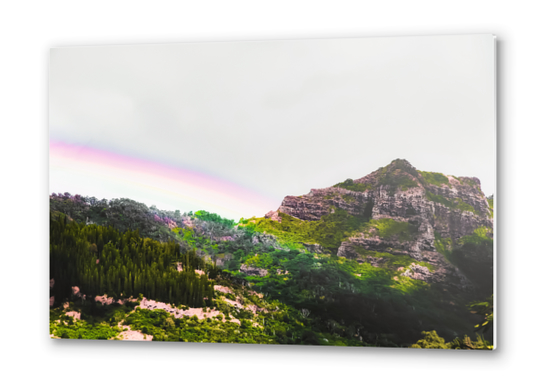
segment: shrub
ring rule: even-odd
[[[418,171],[424,181],[430,184],[438,186],[442,186],[444,184],[448,186],[449,187],[451,187],[448,177],[441,173],[430,172]]]
[[[426,198],[431,201],[441,204],[451,209],[458,209],[462,211],[469,211],[479,215],[481,213],[472,206],[459,198],[455,198],[453,201],[441,195],[431,193],[430,191],[426,191]]]
[[[437,332],[433,330],[434,331],[422,331],[423,338],[419,340],[414,344],[410,346],[411,348],[446,349],[450,349],[450,346],[446,344],[444,338],[438,336]]]
[[[372,189],[372,186],[368,184],[360,183],[355,183],[352,179],[348,178],[344,182],[340,183],[334,185],[334,187],[342,188],[353,191],[358,192],[363,192],[369,189]]]

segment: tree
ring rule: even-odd
[[[423,338],[417,341],[415,344],[411,345],[411,348],[446,349],[450,349],[450,346],[446,344],[444,338],[438,336],[437,332],[433,330],[434,331],[422,331]]]
[[[471,313],[475,313],[482,317],[482,319],[479,323],[474,326],[477,331],[482,330],[482,333],[486,333],[493,329],[493,294],[485,301],[475,302],[469,303],[469,308],[471,309]]]

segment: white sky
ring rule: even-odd
[[[360,178],[397,158],[405,158],[417,169],[461,176],[477,176],[487,196],[495,191],[495,49],[493,35],[470,35],[381,38],[293,40],[249,42],[77,47],[55,48],[50,52],[50,139],[80,144],[199,171],[222,178],[259,192],[277,202],[269,210],[277,208],[284,196],[306,194],[312,188],[328,187],[347,178]],[[51,191],[55,191],[55,170],[51,169]],[[72,193],[87,194],[74,183]],[[261,217],[266,211],[253,213]]]

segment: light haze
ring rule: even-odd
[[[52,140],[91,147],[200,172],[235,183],[267,197],[277,203],[251,215],[260,216],[278,207],[284,196],[306,194],[313,188],[328,187],[347,178],[360,178],[397,158],[406,159],[419,170],[440,172],[451,175],[479,177],[485,195],[493,194],[495,185],[495,44],[493,35],[473,35],[343,39],[330,39],[76,47],[52,48],[50,59],[50,136]],[[63,192],[70,180],[60,181],[60,174],[52,166],[50,192]],[[68,192],[86,195],[85,185],[75,182]],[[102,197],[117,193],[103,189]],[[183,210],[183,202],[179,200],[177,209]]]

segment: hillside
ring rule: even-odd
[[[129,334],[141,339],[156,340],[403,347],[411,345],[458,348],[484,348],[491,343],[493,276],[493,203],[482,194],[479,179],[418,171],[404,159],[396,161],[360,179],[349,179],[328,188],[311,190],[306,196],[286,196],[279,208],[260,218],[241,219],[238,223],[204,211],[186,213],[162,211],[127,199],[101,200],[66,194],[51,196],[51,334],[55,337],[117,338]],[[483,324],[485,341],[470,342],[478,323]]]
[[[245,223],[258,223],[255,228],[287,238],[296,233],[296,240],[320,244],[332,254],[363,262],[367,262],[376,267],[392,263],[403,271],[401,275],[428,282],[443,282],[465,290],[474,284],[481,291],[490,294],[492,289],[493,263],[492,239],[493,235],[492,209],[481,190],[479,180],[475,178],[447,176],[437,173],[418,171],[405,160],[395,160],[391,164],[357,180],[349,179],[326,189],[313,189],[309,194],[301,196],[287,196],[277,210],[268,213],[263,220],[250,220]]]

